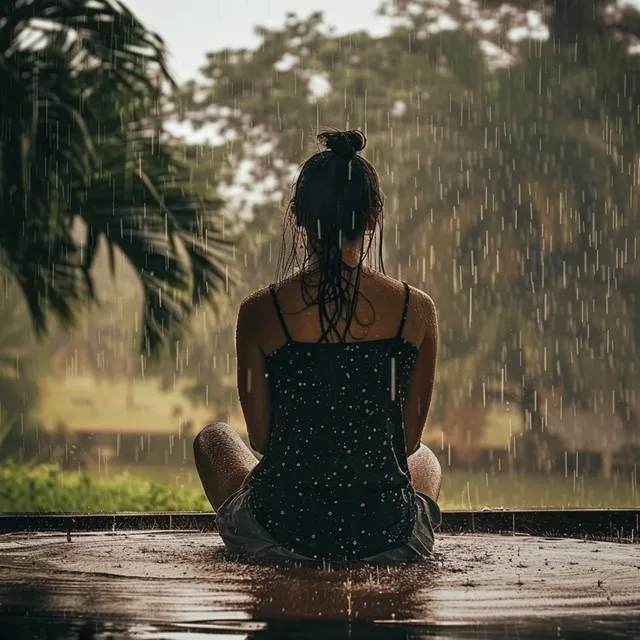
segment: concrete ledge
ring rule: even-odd
[[[640,542],[640,509],[622,509],[612,510],[590,509],[588,510],[520,510],[452,511],[443,513],[442,533],[516,533],[547,537],[585,538],[612,541]]]
[[[582,538],[637,543],[640,537],[640,513],[640,509],[590,510],[525,510],[443,511],[441,533],[469,533],[524,534],[547,537]],[[216,531],[216,517],[214,513],[202,512],[147,512],[142,513],[91,514],[81,513],[10,513],[0,514],[0,533],[31,532],[63,532],[173,530]]]
[[[0,514],[0,533],[29,532],[91,532],[159,530],[167,531],[176,530],[216,531],[216,514],[209,512],[147,512],[139,513],[92,514],[82,513],[8,513]]]

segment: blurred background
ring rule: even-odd
[[[282,211],[299,164],[313,151],[317,127],[360,128],[369,136],[365,156],[377,166],[386,196],[385,255],[386,272],[430,293],[439,310],[442,343],[436,390],[424,440],[440,457],[444,469],[443,508],[639,507],[637,471],[640,460],[640,206],[640,9],[638,3],[601,0],[418,0],[412,1],[264,0],[210,1],[2,0],[0,8],[0,511],[117,511],[209,509],[193,468],[192,439],[207,422],[222,419],[247,436],[235,389],[234,323],[241,298],[273,280],[282,236]]]

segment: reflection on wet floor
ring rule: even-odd
[[[317,623],[303,622],[293,623],[273,622],[258,624],[246,623],[237,627],[214,624],[209,625],[187,624],[178,625],[92,620],[2,618],[3,638],[19,640],[110,640],[120,638],[136,640],[374,640],[451,640],[455,639],[520,640],[547,638],[574,640],[640,638],[640,616],[633,618],[616,618],[577,620],[565,619],[468,625],[432,626],[424,624],[401,624],[349,623],[341,622]]]
[[[145,639],[194,637],[287,638],[437,638],[458,637],[481,638],[586,637],[633,637],[630,630],[640,628],[640,547],[636,545],[532,537],[478,535],[440,536],[435,557],[427,564],[399,567],[318,568],[253,565],[228,559],[216,534],[187,532],[135,532],[73,535],[69,543],[65,534],[17,534],[0,536],[0,625],[2,638],[89,638],[128,637]]]

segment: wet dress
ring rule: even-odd
[[[440,513],[434,501],[413,490],[408,467],[403,420],[411,372],[418,354],[416,346],[402,337],[409,303],[409,286],[405,284],[405,303],[397,334],[390,338],[356,342],[299,342],[292,339],[284,319],[274,285],[269,288],[287,342],[266,357],[266,375],[269,379],[272,411],[270,433],[264,457],[252,473],[246,486],[220,509],[219,515],[229,520],[229,534],[252,535],[276,542],[281,556],[316,559],[361,560],[410,545],[419,556],[429,555],[433,541],[433,526],[439,523]],[[240,515],[227,513],[231,509],[249,511]],[[255,551],[254,545],[244,542],[247,552]],[[241,530],[253,527],[262,530],[254,533]],[[230,547],[239,540],[225,540]]]

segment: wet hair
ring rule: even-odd
[[[300,272],[303,297],[307,307],[317,303],[322,334],[320,340],[328,340],[331,334],[344,341],[351,330],[351,324],[357,308],[362,265],[368,260],[369,266],[384,273],[382,250],[383,197],[377,174],[372,164],[359,154],[366,146],[366,136],[359,130],[325,130],[316,136],[320,150],[305,161],[293,188],[292,196],[285,212],[285,227],[276,277],[281,280],[295,272]],[[343,259],[342,243],[360,241],[359,259],[355,266],[346,264]],[[378,229],[378,263],[373,265],[369,250]],[[287,225],[292,233],[292,244],[290,254],[285,258]],[[341,318],[345,321],[344,332],[337,329]]]

